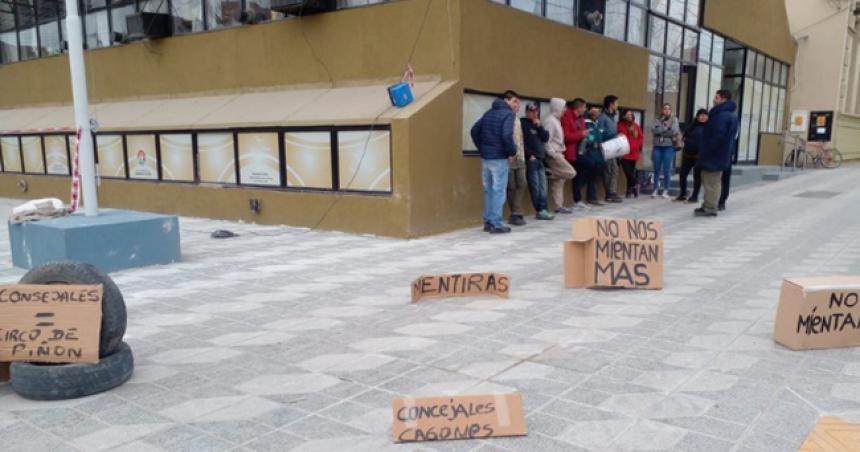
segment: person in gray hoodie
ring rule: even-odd
[[[615,138],[618,134],[616,117],[618,109],[619,98],[614,95],[608,95],[604,98],[603,105],[603,112],[598,119],[596,126],[600,137],[599,141],[602,143]],[[622,201],[620,197],[617,193],[619,166],[617,158],[607,160],[603,170],[602,178],[604,187],[605,197],[605,201],[613,203],[621,203]]]
[[[546,153],[545,165],[549,174],[549,196],[553,201],[556,207],[556,213],[571,213],[571,210],[564,207],[564,191],[565,181],[572,179],[576,174],[574,168],[565,158],[565,152],[566,148],[561,118],[565,111],[566,103],[564,99],[553,97],[550,101],[550,114],[543,121],[543,126],[549,134],[549,139],[545,147]]]

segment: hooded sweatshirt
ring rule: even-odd
[[[545,147],[548,157],[554,157],[564,154],[566,149],[564,138],[564,132],[560,120],[565,110],[565,99],[553,98],[550,101],[550,114],[543,120],[543,126],[549,134],[549,140]]]

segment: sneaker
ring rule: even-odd
[[[499,234],[508,233],[512,232],[510,227],[502,226],[491,226],[491,227],[489,231],[490,234]]]
[[[658,191],[656,188],[652,193],[651,196],[652,199],[656,199],[659,196]]]
[[[596,200],[590,200],[592,201],[588,201],[587,203],[589,206],[590,207],[599,207],[604,205],[604,204]]]
[[[492,225],[489,223],[484,223],[483,232],[490,232]]]
[[[515,226],[521,226],[526,225],[526,222],[522,216],[518,215],[514,215],[512,216],[511,216],[508,223]]]
[[[621,198],[616,196],[612,197],[610,197],[605,200],[608,203],[621,203],[623,202]]]
[[[718,205],[718,210],[721,211],[725,211],[726,209],[726,208],[725,204],[722,204]]]
[[[535,217],[538,220],[553,220],[554,216],[547,211],[545,210],[541,210],[543,211],[538,212]]]
[[[573,207],[574,210],[586,210],[591,208],[590,206],[585,203],[581,201],[574,204]]]
[[[706,211],[704,208],[698,208],[694,210],[694,215],[697,217],[717,217],[718,214],[715,212]]]
[[[560,207],[554,210],[554,212],[557,214],[571,214],[572,212],[572,210],[564,207]]]
[[[668,190],[665,190],[662,195],[662,198],[665,199],[671,199],[671,197]]]
[[[688,199],[687,202],[693,204],[698,203],[698,201],[697,197],[692,197]]]
[[[674,202],[683,202],[687,201],[687,198],[685,196],[681,195],[674,199]]]

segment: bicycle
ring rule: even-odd
[[[823,143],[815,142],[809,143],[805,140],[801,139],[799,145],[793,148],[784,161],[784,166],[793,167],[800,169],[809,168],[820,168],[833,169],[841,166],[843,158],[841,152],[834,148],[826,148]],[[808,149],[810,146],[818,149]]]

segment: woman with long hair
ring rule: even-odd
[[[662,107],[661,113],[654,123],[652,130],[654,135],[652,159],[655,175],[654,190],[651,196],[653,198],[660,196],[666,199],[670,199],[669,192],[670,182],[675,154],[676,140],[680,133],[679,124],[678,120],[673,114],[673,110],[671,104],[666,103]],[[663,183],[661,188],[660,181],[660,176],[663,176]]]
[[[680,177],[680,195],[674,200],[680,202],[687,201],[691,203],[697,203],[698,194],[702,184],[701,177],[701,169],[696,167],[699,149],[701,148],[702,144],[704,128],[708,120],[708,111],[700,108],[697,112],[694,120],[684,135],[684,146],[682,160],[679,177]],[[687,179],[692,169],[694,176],[694,183],[693,190],[689,198],[686,197],[687,193]]]
[[[628,154],[623,156],[620,161],[627,183],[626,194],[625,198],[635,197],[639,196],[637,165],[641,155],[641,150],[644,142],[644,138],[642,130],[639,124],[635,120],[635,116],[632,110],[626,109],[621,111],[620,120],[617,127],[617,132],[624,135],[628,140],[630,146],[630,150]]]

